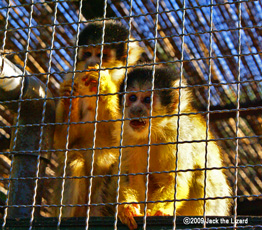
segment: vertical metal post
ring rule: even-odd
[[[41,123],[43,106],[45,95],[45,84],[35,77],[33,76],[24,76],[24,83],[23,96],[21,104],[20,118],[18,122],[18,127],[13,128],[12,133],[18,128],[17,135],[12,135],[11,148],[14,152],[13,164],[10,178],[11,180],[9,189],[8,206],[8,218],[29,218],[32,210],[32,206],[34,191],[37,161],[37,156],[41,153],[41,159],[39,176],[41,177],[45,175],[45,169],[50,158],[50,152],[45,151],[40,153],[35,150],[39,149],[40,138],[42,138],[42,143],[41,150],[48,150],[52,148],[53,140],[54,126],[49,125],[45,125],[42,137],[40,135]],[[8,60],[0,57],[0,101],[5,102],[3,105],[15,113],[18,108],[18,101],[21,89],[22,76],[22,71]],[[47,100],[46,107],[45,123],[55,123],[55,105],[53,100]],[[43,180],[39,180],[39,184],[37,194],[36,205],[40,205],[43,191]],[[47,99],[52,97],[52,95],[48,89],[47,92]],[[40,208],[36,208],[36,215],[40,215]],[[14,141],[15,143],[15,147],[13,150]]]

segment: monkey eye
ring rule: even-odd
[[[137,99],[136,95],[131,95],[130,97],[129,95],[129,100],[133,102],[135,102]]]
[[[104,53],[103,54],[103,58],[107,58],[108,55]],[[100,53],[96,55],[99,59],[101,55],[100,54]]]
[[[88,58],[92,56],[91,52],[84,52],[83,56],[84,58]]]
[[[151,101],[151,97],[145,97],[144,99],[144,103],[145,103],[149,104]]]

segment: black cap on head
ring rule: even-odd
[[[138,67],[140,68],[135,68],[130,72],[128,73],[127,86],[127,91],[131,89],[129,88],[134,85],[136,83],[142,87],[144,85],[151,85],[152,83],[153,75],[153,71],[152,67]],[[176,81],[179,77],[173,70],[167,67],[155,67],[155,75],[154,84],[156,89],[158,89],[174,87],[174,81]],[[153,92],[157,94],[160,96],[161,104],[165,106],[169,105],[172,101],[173,97],[173,89],[168,89],[164,90],[157,90]],[[120,92],[124,92],[124,83],[123,81],[120,88]],[[122,101],[122,97],[124,96],[120,94],[120,104]]]
[[[103,28],[103,21],[96,21],[98,22],[93,22],[88,24],[81,32],[79,36],[79,43],[77,43],[81,46],[82,45],[99,44],[102,42]],[[108,20],[110,21],[105,21],[105,30],[104,41],[105,43],[116,42],[126,41],[128,38],[128,31],[124,26],[117,22],[112,20]],[[125,43],[120,43],[116,44],[113,44],[109,46],[115,49],[116,49],[117,57],[118,58],[122,57],[125,53],[126,52],[125,47]]]

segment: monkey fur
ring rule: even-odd
[[[126,66],[127,53],[128,55],[128,66],[131,66],[137,63],[143,51],[143,50],[139,45],[137,41],[131,41],[135,39],[130,36],[130,40],[128,41],[129,36],[129,31],[123,25],[116,21],[110,20],[105,21],[104,41],[105,45],[103,47],[103,56],[101,64],[103,68],[110,68],[108,73],[112,76],[112,80],[117,84],[121,83],[125,74],[126,70],[125,66]],[[100,63],[100,59],[101,47],[103,31],[103,21],[95,21],[97,22],[90,23],[83,29],[79,36],[79,40],[78,61],[78,65],[77,70],[83,70],[90,66],[94,66]]]
[[[100,72],[100,83],[99,94],[109,94],[111,95],[99,96],[97,116],[97,121],[102,121],[97,123],[95,145],[93,145],[95,122],[95,118],[96,96],[80,98],[77,97],[72,99],[72,105],[70,121],[74,123],[69,125],[69,142],[67,155],[66,176],[73,177],[86,177],[91,175],[92,161],[92,157],[94,162],[93,174],[94,176],[107,174],[112,164],[116,161],[118,154],[118,149],[80,150],[72,150],[70,149],[92,148],[92,147],[99,148],[110,147],[118,145],[118,137],[114,134],[120,127],[118,122],[110,121],[105,123],[101,120],[114,120],[119,118],[118,97],[115,93],[117,89],[115,84],[112,80],[107,70]],[[68,205],[84,205],[88,203],[88,199],[90,178],[72,179],[66,179],[64,190],[63,204]],[[89,96],[97,94],[97,88],[99,72],[98,70],[75,75],[74,96]],[[56,127],[55,134],[55,149],[66,149],[66,143],[67,125],[61,125]],[[87,210],[86,206],[78,207],[64,207],[62,216],[67,217],[86,216]],[[67,121],[69,102],[69,98],[63,100],[58,104],[57,115],[57,120]],[[62,176],[64,171],[65,151],[57,152],[58,164],[57,176]],[[96,202],[96,192],[101,183],[102,178],[97,177],[93,178],[92,189],[91,202]],[[60,204],[62,180],[58,179],[56,184],[55,199],[56,204]],[[64,93],[71,85],[70,81],[66,81],[61,85],[61,89]],[[92,121],[82,124],[74,124],[80,121]],[[60,209],[56,209],[54,214],[58,215]]]
[[[232,195],[224,173],[222,169],[205,169],[203,168],[222,167],[222,158],[220,149],[215,141],[206,142],[206,123],[201,114],[185,114],[194,112],[190,101],[192,97],[184,79],[182,79],[179,97],[179,85],[180,77],[170,69],[166,67],[156,67],[154,85],[154,89],[176,87],[172,89],[155,90],[153,94],[153,103],[151,125],[149,172],[148,200],[146,215],[151,216],[170,216],[174,214],[174,204],[176,215],[195,216],[200,216],[204,214],[204,203],[203,198],[207,198],[205,205],[205,215],[229,215],[230,199],[223,198],[213,199],[208,198],[224,197]],[[147,166],[149,122],[150,110],[152,78],[152,67],[136,68],[128,74],[127,91],[149,90],[145,92],[130,92],[126,94],[125,120],[123,138],[123,146],[145,145],[141,147],[126,147],[122,149],[121,166],[120,174],[137,174],[146,173]],[[146,175],[129,175],[120,177],[119,203],[127,202],[129,204],[118,205],[118,218],[131,229],[136,229],[137,225],[134,217],[144,215],[144,205],[138,202],[145,202],[146,180]],[[117,178],[113,177],[105,179],[105,186],[101,187],[104,203],[116,203]],[[114,215],[115,208],[112,204],[101,208],[103,215]],[[118,174],[118,162],[113,169],[112,174]],[[212,133],[208,131],[208,139],[213,139]],[[120,96],[120,103],[123,103],[123,96]],[[179,105],[181,116],[177,116],[178,112]],[[205,197],[203,188],[206,183]],[[120,90],[124,92],[124,83]],[[179,132],[177,123],[179,118]],[[207,156],[205,149],[207,143]],[[174,144],[178,141],[183,143]],[[190,201],[183,200],[190,199]]]
[[[143,50],[136,41],[128,41],[128,30],[118,22],[111,20],[105,21],[105,28],[103,54],[102,62],[100,66],[105,71],[100,71],[100,94],[115,93],[119,90],[119,85],[125,76],[126,68],[126,64],[133,65],[137,62]],[[103,32],[103,21],[89,23],[81,32],[79,36],[79,46],[77,59],[76,72],[67,74],[60,88],[60,95],[69,97],[73,91],[73,96],[86,96],[95,95],[97,92],[102,36]],[[76,177],[91,176],[92,150],[74,151],[69,149],[93,148],[93,143],[94,123],[87,123],[83,124],[69,124],[69,139],[67,157],[66,176]],[[76,97],[71,100],[68,98],[62,99],[58,102],[56,112],[56,122],[69,122],[68,115],[70,109],[70,123],[91,122],[95,120],[96,102],[96,96],[91,97]],[[72,179],[66,179],[63,200],[64,205],[88,204],[88,195],[89,179],[83,178],[80,179],[74,178]],[[98,148],[115,146],[119,145],[118,137],[120,126],[120,122],[98,122],[97,125],[95,147]],[[112,149],[94,150],[94,167],[93,175],[102,175],[107,174],[110,167],[116,160],[120,150]],[[107,96],[99,96],[98,109],[98,121],[105,120],[114,120],[119,118],[119,104],[117,95],[109,95]],[[54,141],[55,149],[65,149],[67,141],[67,125],[57,125],[55,130]],[[63,216],[67,217],[86,216],[87,207],[63,207]],[[101,178],[93,178],[91,197],[92,202],[98,202],[99,196],[96,192],[101,183]],[[57,176],[63,176],[65,154],[65,150],[57,153],[58,159]],[[57,195],[61,193],[62,180],[59,179],[54,194],[54,203],[59,205],[61,197]],[[54,211],[56,216],[59,214],[59,208]],[[72,89],[72,79],[74,75],[74,79],[73,90]],[[94,212],[92,207],[90,215]],[[130,40],[134,39],[130,35]]]

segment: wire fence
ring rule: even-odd
[[[3,219],[2,228],[6,227],[8,218],[25,217],[29,219],[28,228],[35,229],[37,216],[55,217],[55,229],[63,228],[63,217],[83,217],[86,230],[93,227],[93,216],[111,216],[110,226],[117,230],[120,221],[135,229],[136,225],[130,216],[141,216],[136,219],[139,227],[151,230],[152,216],[171,216],[162,218],[174,229],[189,226],[217,229],[226,228],[261,227],[262,167],[261,130],[262,88],[261,37],[262,5],[260,1],[173,1],[169,0],[143,1],[136,0],[126,1],[104,0],[95,4],[88,1],[13,1],[0,2],[1,74],[0,79],[0,212]],[[82,34],[87,25],[100,25],[98,34],[87,41]],[[122,37],[107,26],[113,20],[125,28],[126,38]],[[98,66],[83,64],[91,55],[94,51]],[[257,221],[240,219],[244,216],[258,216]],[[145,99],[132,110],[132,106],[139,97]],[[125,51],[116,63],[112,58],[117,58],[121,49]],[[142,131],[133,131],[140,126],[147,127]],[[180,215],[188,217],[189,223],[181,219]],[[223,220],[214,218],[229,215]],[[139,55],[139,60],[133,61],[135,55]],[[140,82],[137,87],[132,78]],[[189,216],[201,216],[195,219]],[[190,152],[184,157],[183,152]]]

